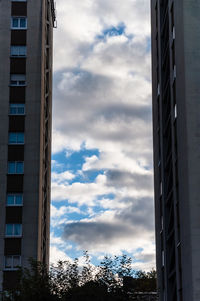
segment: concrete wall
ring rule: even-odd
[[[185,59],[184,63],[185,67],[185,105],[187,114],[186,119],[187,136],[188,172],[188,181],[189,199],[184,201],[189,202],[190,211],[186,213],[190,215],[190,245],[191,251],[190,249],[192,275],[191,275],[193,294],[191,300],[200,300],[200,262],[199,258],[200,250],[200,175],[200,17],[200,2],[193,0],[184,0],[184,19],[183,23],[184,29],[184,41]],[[186,261],[186,257],[182,259]],[[188,279],[184,281],[188,281]]]
[[[1,292],[2,277],[2,273],[4,262],[4,245],[5,223],[5,213],[6,191],[6,185],[7,163],[7,153],[8,145],[7,147],[8,139],[8,121],[9,99],[9,92],[10,70],[10,52],[10,28],[11,20],[10,16],[11,8],[11,1],[1,1],[0,2],[0,64],[0,113],[0,174],[0,290]]]
[[[23,201],[22,232],[22,249],[21,254],[22,262],[22,266],[28,266],[28,261],[30,257],[48,263],[49,250],[50,206],[50,182],[51,160],[51,124],[52,70],[52,22],[50,18],[48,27],[46,21],[48,5],[50,13],[50,1],[42,0],[27,0],[27,47],[26,70],[26,81],[27,85],[26,89],[25,110],[25,134],[24,157],[24,178]],[[0,69],[0,89],[1,93],[0,106],[0,179],[0,292],[2,289],[2,280],[4,264],[4,249],[6,198],[7,153],[8,153],[9,93],[10,69],[10,50],[11,32],[10,28],[11,20],[11,1],[0,1],[0,60],[1,64]],[[46,51],[47,34],[49,37],[49,70],[46,70]],[[47,72],[49,75],[49,91],[46,91],[47,77],[46,77]],[[45,154],[45,147],[48,147],[47,157]],[[48,118],[48,126],[46,130],[45,123]],[[48,99],[48,113],[46,109]],[[48,141],[45,140],[45,136],[48,136]],[[43,229],[46,224],[46,233]],[[45,202],[45,193],[47,197]]]
[[[172,41],[171,37],[169,38],[170,58],[170,68],[168,76],[170,80],[172,103],[171,115],[173,116],[173,102],[175,96],[177,107],[177,118],[172,124],[172,157],[174,161],[173,172],[175,176],[172,190],[177,191],[177,196],[174,194],[175,237],[176,241],[175,264],[175,268],[177,283],[177,300],[186,301],[190,300],[195,301],[200,300],[200,263],[199,259],[200,249],[200,187],[199,183],[200,175],[200,74],[200,32],[199,25],[200,5],[199,1],[191,0],[176,1],[170,0],[168,2],[169,15],[171,19],[172,4],[174,8],[175,37],[174,41],[175,49],[175,54],[176,76],[174,80],[174,75],[172,61]],[[156,225],[157,248],[158,286],[160,290],[160,300],[164,300],[163,280],[166,286],[166,278],[169,277],[166,265],[162,274],[161,241],[160,208],[159,201],[160,179],[158,163],[159,163],[159,156],[158,152],[159,144],[159,135],[157,131],[159,125],[158,118],[157,86],[158,82],[156,71],[157,63],[160,65],[160,57],[161,53],[159,48],[159,57],[157,57],[156,40],[156,32],[158,29],[158,39],[160,36],[159,19],[156,30],[156,18],[155,10],[156,2],[159,8],[159,1],[152,0],[152,45],[153,103],[154,137],[155,197]],[[174,132],[177,131],[177,146],[173,145],[175,142]],[[172,297],[170,293],[165,297],[167,301],[171,301]],[[182,297],[178,290],[179,284],[182,289]],[[161,145],[161,151],[167,147],[166,145]],[[180,241],[178,244],[178,232],[180,231]],[[178,214],[180,217],[180,229],[178,223]],[[181,257],[181,271],[178,262]],[[175,87],[175,95],[173,95],[173,84]],[[176,176],[176,167],[179,173]],[[162,74],[158,81],[162,80]],[[170,254],[164,254],[166,258]],[[161,100],[163,95],[161,90]],[[177,155],[175,151],[177,147]]]

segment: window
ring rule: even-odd
[[[176,77],[176,65],[174,65],[173,70],[173,74],[175,80]]]
[[[8,163],[8,174],[23,174],[24,170],[24,162],[16,161],[11,161],[9,162]]]
[[[22,235],[22,225],[20,224],[6,224],[6,230],[5,235],[8,236],[14,236],[18,237]]]
[[[177,116],[177,105],[175,103],[174,110],[174,117],[176,120]]]
[[[27,27],[27,18],[25,17],[12,17],[11,22],[11,28],[14,29],[26,29]]]
[[[24,115],[25,113],[25,104],[10,104],[10,109],[9,114],[12,115]]]
[[[161,95],[160,94],[160,86],[158,82],[157,89],[157,96]]]
[[[21,256],[19,255],[12,255],[8,256],[5,256],[5,269],[11,270],[19,268],[21,265]]]
[[[10,132],[9,135],[9,144],[24,144],[24,133],[22,132]]]
[[[162,266],[166,265],[165,264],[165,257],[164,250],[162,250],[161,258],[162,262]]]
[[[22,206],[23,204],[23,195],[21,194],[8,194],[7,197],[7,206]]]
[[[11,50],[11,56],[15,56],[19,57],[19,56],[21,57],[26,56],[26,46],[11,46],[10,52]]]
[[[26,78],[24,74],[11,74],[10,83],[11,86],[25,86],[26,84]]]

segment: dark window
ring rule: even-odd
[[[26,31],[22,30],[12,30],[11,33],[11,45],[26,45]]]
[[[13,2],[12,4],[11,15],[14,16],[27,16],[27,3],[25,2]]]
[[[6,210],[6,224],[21,224],[22,222],[22,207],[7,207]]]
[[[3,277],[3,286],[4,290],[14,289],[18,284],[19,282],[19,273],[16,271],[7,271],[5,272],[4,270]]]
[[[4,254],[6,255],[21,254],[21,239],[19,238],[7,238],[5,239],[4,250]]]
[[[11,161],[24,161],[24,145],[9,145],[8,148],[8,160]]]
[[[9,115],[24,115],[25,113],[25,104],[16,103],[12,104],[11,102],[9,109]]]
[[[24,87],[16,87],[12,86],[14,87],[10,87],[10,102],[13,103],[25,103],[25,94],[26,88]]]
[[[19,255],[11,255],[7,256],[4,256],[4,268],[7,270],[18,270],[21,265],[21,256]]]
[[[9,131],[12,132],[24,132],[25,119],[24,116],[10,116],[9,119]]]
[[[17,74],[25,74],[26,72],[26,59],[24,58],[11,58],[10,65],[10,73]]]
[[[10,193],[18,193],[23,192],[23,175],[7,175],[7,192]]]

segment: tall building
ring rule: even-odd
[[[152,74],[153,96],[153,127],[154,149],[155,193],[156,241],[159,298],[164,301],[195,301],[200,300],[200,174],[200,1],[192,0],[151,0],[152,32]]]
[[[50,177],[51,147],[52,67],[52,29],[55,23],[54,0],[0,0],[0,138],[0,259],[0,291],[4,291],[15,286],[16,278],[16,271],[18,266],[27,267],[29,258],[31,257],[48,264],[49,254]]]

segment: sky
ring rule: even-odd
[[[125,254],[133,258],[133,269],[150,270],[155,264],[153,189],[151,97],[150,8],[150,0],[57,0],[57,18],[58,28],[54,30],[53,130],[52,161],[52,181],[51,230],[51,262],[55,262],[59,259],[68,260],[78,257],[81,261],[84,250],[88,250],[93,263],[97,264],[105,255],[111,256]]]

